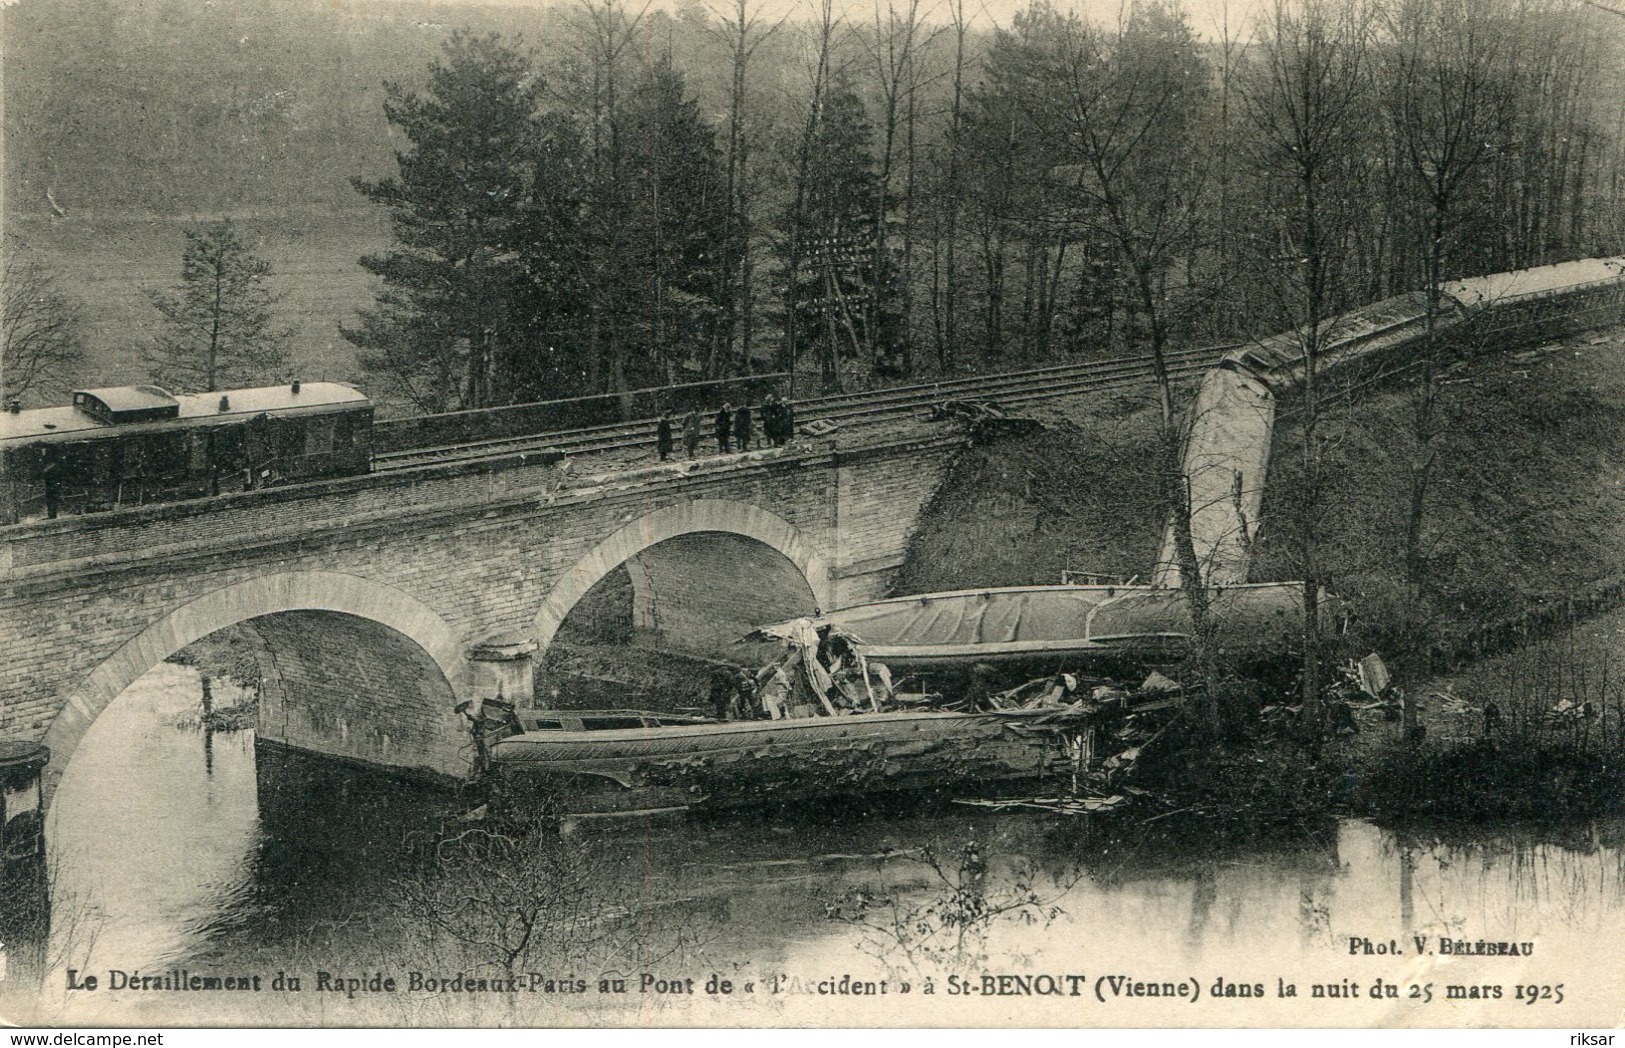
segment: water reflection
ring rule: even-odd
[[[89,969],[115,964],[163,965],[187,957],[235,915],[251,886],[250,867],[260,839],[252,733],[231,733],[207,741],[213,755],[206,760],[204,732],[179,726],[196,721],[200,678],[190,667],[164,664],[143,677],[107,708],[88,731],[55,796],[47,829],[55,878],[54,891],[68,907],[84,910],[84,919],[97,925],[94,941],[82,959]]]
[[[1606,1012],[1625,970],[1625,822],[1442,835],[1424,826],[1395,831],[1353,819],[1329,825],[1318,839],[1268,843],[1201,839],[1171,822],[1060,822],[1042,815],[989,817],[945,806],[868,809],[862,802],[790,813],[607,826],[543,840],[525,859],[425,850],[426,843],[463,833],[454,799],[344,767],[255,749],[251,731],[215,735],[178,727],[196,713],[196,671],[163,665],[112,704],[85,738],[52,804],[53,971],[40,998],[41,1018],[76,1022],[293,1024],[326,1023],[827,1022],[961,1024],[1008,1020],[1072,1024],[1570,1024],[1578,1006]],[[491,921],[445,900],[498,897],[518,883],[538,899],[538,932],[512,966],[554,981],[519,994],[316,992],[316,974],[393,977],[404,988],[410,972],[450,974],[477,960],[492,977],[503,965],[466,922]],[[300,993],[65,993],[65,970],[241,973],[302,978]],[[1084,995],[1018,999],[947,994],[947,975],[978,980],[983,973],[1086,975]],[[1101,975],[1152,984],[1194,981],[1201,999],[1095,995]],[[1533,957],[1441,955],[1439,938],[1535,943]],[[1454,984],[1499,986],[1500,1000],[1428,1003],[1402,995]],[[842,978],[912,985],[909,999],[820,994]],[[640,971],[677,983],[697,977],[696,994],[639,993]],[[1524,1005],[1517,987],[1563,984],[1567,1005]],[[725,998],[702,991],[713,973],[756,989]],[[605,975],[630,979],[626,995],[597,993]],[[1377,978],[1398,986],[1401,997],[1370,999]],[[1227,985],[1248,996],[1210,998]],[[929,974],[940,995],[919,995]]]

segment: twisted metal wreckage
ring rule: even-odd
[[[937,645],[939,663],[903,654],[899,674],[877,655],[897,648],[871,644],[837,620],[864,607],[814,619],[802,618],[759,628],[746,639],[782,646],[755,674],[743,673],[714,696],[716,716],[631,710],[505,710],[487,746],[487,773],[507,811],[547,811],[562,815],[631,814],[782,803],[840,794],[868,795],[907,791],[949,791],[970,801],[1020,782],[1070,783],[1066,799],[1047,806],[1072,813],[1110,808],[1125,798],[1106,792],[1186,697],[1186,689],[1153,669],[1134,687],[1123,687],[1116,678],[1055,671],[1010,688],[996,688],[1001,675],[1036,665],[1000,652],[1003,667],[975,660],[977,645]],[[982,637],[995,620],[1013,637],[1045,616],[980,616]],[[962,686],[932,691],[916,667],[948,666]],[[1158,622],[1147,652],[1168,653],[1169,623]],[[1030,589],[1019,598],[1029,611],[1046,603]],[[1081,649],[1122,657],[1122,647],[1097,644]],[[963,617],[944,613],[936,622],[966,626]],[[1055,597],[1075,597],[1079,587],[1056,587]],[[1052,650],[1037,650],[1040,663],[1055,656]],[[941,649],[966,648],[957,658]]]

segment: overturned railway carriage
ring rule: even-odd
[[[1148,669],[1182,659],[1188,648],[1192,630],[1188,598],[1177,588],[1140,585],[1037,585],[916,594],[837,609],[810,620],[815,629],[832,627],[851,640],[866,659],[884,664],[894,677],[919,676],[928,690],[950,691],[964,686],[977,667],[1009,683],[1055,672],[1073,672],[1121,678],[1143,676]],[[1213,645],[1259,673],[1271,672],[1302,634],[1303,611],[1301,582],[1214,586],[1208,590]],[[751,639],[788,637],[794,622],[760,626]],[[1334,630],[1336,608],[1324,596],[1320,609],[1323,630]]]
[[[1408,292],[1326,321],[1316,362],[1315,388],[1318,396],[1370,384],[1407,372],[1424,357],[1420,351],[1430,336],[1438,340],[1434,360],[1469,357],[1555,338],[1581,330],[1619,322],[1625,302],[1625,258],[1584,260],[1457,281],[1444,286],[1430,313],[1428,295]],[[1250,536],[1259,521],[1279,398],[1302,395],[1307,379],[1303,332],[1292,330],[1233,349],[1205,377],[1196,402],[1183,462],[1190,492],[1191,534],[1203,580],[1213,586],[1250,582]],[[1161,586],[1178,586],[1180,578],[1172,530],[1167,529],[1154,580]]]
[[[510,811],[564,815],[608,815],[782,804],[842,794],[869,795],[947,787],[974,794],[1009,783],[1037,780],[1070,769],[1075,751],[1069,740],[1108,714],[1098,709],[1077,708],[968,713],[924,709],[778,720],[713,721],[631,711],[545,711],[520,718],[520,731],[491,744],[490,759],[499,806]]]
[[[1625,258],[1588,259],[1449,282],[1442,287],[1433,315],[1433,332],[1449,351],[1463,354],[1485,352],[1552,338],[1619,320],[1625,305]],[[1404,369],[1415,357],[1414,350],[1428,334],[1428,295],[1419,291],[1395,296],[1325,321],[1316,378],[1333,387],[1356,384]],[[1302,332],[1290,331],[1252,342],[1226,353],[1220,367],[1249,374],[1268,383],[1277,394],[1300,386],[1306,379]]]
[[[201,497],[298,481],[369,472],[373,403],[354,386],[322,382],[175,395],[153,385],[75,390],[71,406],[24,410],[13,407],[0,415],[0,522],[11,523]]]

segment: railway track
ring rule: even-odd
[[[1001,406],[1027,403],[1076,394],[1124,389],[1152,381],[1149,359],[1142,356],[1054,366],[992,376],[981,376],[868,391],[827,395],[795,402],[798,427],[822,419],[844,427],[878,424],[921,415],[935,405],[956,399],[998,402]],[[443,446],[407,449],[373,456],[374,473],[410,469],[439,464],[456,464],[535,451],[560,452],[575,456],[637,451],[655,445],[656,421],[642,418],[628,423],[602,425]],[[1237,345],[1225,345],[1170,353],[1168,359],[1171,376],[1182,379],[1197,376]],[[1555,316],[1518,320],[1494,326],[1496,333],[1572,320],[1620,308],[1610,304],[1586,307]],[[1392,375],[1387,372],[1359,384]],[[711,439],[709,423],[705,438]]]
[[[1061,365],[1019,372],[912,385],[880,390],[829,395],[795,402],[797,426],[824,419],[842,426],[876,424],[916,416],[947,400],[995,401],[1003,405],[1031,402],[1075,394],[1126,388],[1152,381],[1153,375],[1148,357],[1132,357],[1078,364]],[[571,455],[599,454],[654,446],[656,435],[656,420],[644,420],[434,447],[407,449],[373,456],[374,473],[472,461],[533,451],[556,451]],[[1174,378],[1192,377],[1216,362],[1233,346],[1218,346],[1169,353],[1168,369]]]

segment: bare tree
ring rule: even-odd
[[[1405,571],[1417,608],[1425,591],[1427,569],[1423,530],[1438,433],[1439,379],[1444,347],[1437,323],[1448,302],[1443,286],[1460,204],[1489,156],[1508,56],[1506,40],[1487,0],[1404,0],[1390,13],[1386,105],[1394,142],[1420,206],[1426,332],[1420,347],[1414,396],[1413,437],[1414,442],[1405,548]]]
[[[83,363],[82,316],[79,306],[61,289],[53,275],[36,261],[14,252],[7,254],[0,294],[0,398],[9,403],[51,395],[70,384]]]
[[[1197,134],[1209,106],[1206,70],[1191,30],[1178,8],[1160,5],[1140,6],[1114,34],[1071,21],[1064,67],[1065,93],[1057,126],[1077,162],[1074,189],[1081,220],[1096,229],[1112,246],[1128,283],[1129,303],[1150,356],[1157,387],[1160,439],[1157,465],[1160,501],[1168,508],[1177,579],[1188,598],[1198,649],[1207,633],[1208,596],[1192,538],[1190,497],[1182,467],[1183,436],[1169,360],[1170,345],[1184,319],[1181,309],[1196,301],[1192,287],[1177,287],[1176,265],[1198,250],[1197,231],[1208,180],[1205,158],[1197,147]]]
[[[636,304],[626,300],[627,289],[638,286],[629,274],[644,264],[633,249],[637,233],[625,220],[630,207],[623,105],[629,55],[642,36],[649,3],[630,16],[620,0],[578,0],[574,6],[577,67],[572,72],[575,108],[586,127],[587,165],[590,177],[584,226],[589,243],[584,284],[589,290],[590,387],[625,394],[629,391],[627,319],[637,312]]]
[[[1252,293],[1249,281],[1236,279],[1236,275],[1247,271],[1250,260],[1243,261],[1248,249],[1246,232],[1231,221],[1246,187],[1239,177],[1242,167],[1238,160],[1238,129],[1245,124],[1238,111],[1245,108],[1244,92],[1239,88],[1251,41],[1240,37],[1231,27],[1228,3],[1224,4],[1217,30],[1217,154],[1215,158],[1215,210],[1212,219],[1214,256],[1229,290],[1212,315],[1207,336],[1221,341],[1249,319]]]
[[[997,934],[1004,926],[1045,927],[1066,913],[1060,902],[1083,875],[1080,869],[1046,877],[1027,860],[991,860],[976,841],[968,841],[949,854],[927,847],[909,859],[927,870],[924,898],[866,886],[848,890],[825,906],[830,919],[854,928],[857,948],[886,964],[896,978],[938,977],[945,973],[963,974],[983,970],[995,959],[992,952]]]
[[[740,242],[736,290],[730,298],[730,336],[739,339],[739,367],[748,375],[754,368],[751,350],[754,336],[752,222],[753,186],[750,176],[750,137],[746,128],[748,65],[758,50],[784,23],[788,16],[765,28],[759,16],[751,12],[749,0],[737,0],[731,13],[717,15],[730,55],[730,76],[726,173],[728,204],[724,242]]]
[[[1002,357],[1015,310],[1007,300],[1011,248],[1020,244],[1022,277],[1019,310],[1022,346],[1028,353],[1046,347],[1053,314],[1050,291],[1079,225],[1068,193],[1050,177],[1052,170],[1073,160],[1074,113],[1070,110],[1068,73],[1082,40],[1097,45],[1101,36],[1074,14],[1059,11],[1045,0],[1037,0],[994,36],[977,83],[968,90],[961,140],[964,182],[979,244],[979,261],[985,292],[983,315],[985,354],[990,361]]]
[[[1320,555],[1319,518],[1322,508],[1320,363],[1336,332],[1337,316],[1348,304],[1342,295],[1344,250],[1355,220],[1351,204],[1359,196],[1353,178],[1368,98],[1367,45],[1372,23],[1370,8],[1360,0],[1278,0],[1265,21],[1254,66],[1244,94],[1251,158],[1263,182],[1264,198],[1257,225],[1267,257],[1262,260],[1281,315],[1288,320],[1303,370],[1299,424],[1301,462],[1289,503],[1295,555],[1303,581],[1304,624],[1302,681],[1305,721],[1315,731],[1321,723],[1319,601],[1323,577]]]
[[[577,838],[563,836],[541,817],[527,827],[461,827],[443,831],[430,839],[409,841],[420,859],[398,885],[404,912],[423,941],[413,945],[454,970],[476,975],[516,978],[533,971],[638,971],[699,949],[713,932],[709,917],[696,905],[646,906],[636,884],[620,875],[611,860]]]
[[[840,24],[831,0],[821,0],[819,20],[814,28],[816,47],[810,96],[800,138],[795,151],[791,214],[796,219],[789,224],[783,249],[787,303],[784,335],[785,357],[790,372],[793,395],[802,339],[799,294],[803,268],[808,264],[806,234],[802,220],[814,191],[811,181],[815,163],[814,155],[833,74],[835,33]],[[826,387],[839,385],[839,372],[835,357],[835,339],[826,339],[825,359],[819,363]]]
[[[963,0],[953,0],[949,9],[954,40],[954,53],[947,137],[938,211],[942,229],[933,246],[932,279],[932,304],[939,370],[946,372],[953,367],[958,336],[958,248],[959,224],[963,203],[961,138],[963,130],[966,54],[966,40],[969,29]]]
[[[874,241],[871,247],[869,291],[866,322],[871,361],[879,362],[883,346],[882,301],[884,290],[892,279],[888,229],[894,194],[893,187],[900,132],[905,138],[904,162],[907,191],[903,236],[906,244],[912,235],[913,142],[915,94],[919,86],[916,74],[917,50],[928,45],[941,29],[926,32],[921,22],[921,0],[906,0],[901,9],[895,0],[888,0],[884,13],[876,5],[870,55],[880,99],[880,141],[874,200]],[[902,372],[908,372],[908,310],[905,301]],[[908,294],[909,273],[903,274],[905,300]]]

